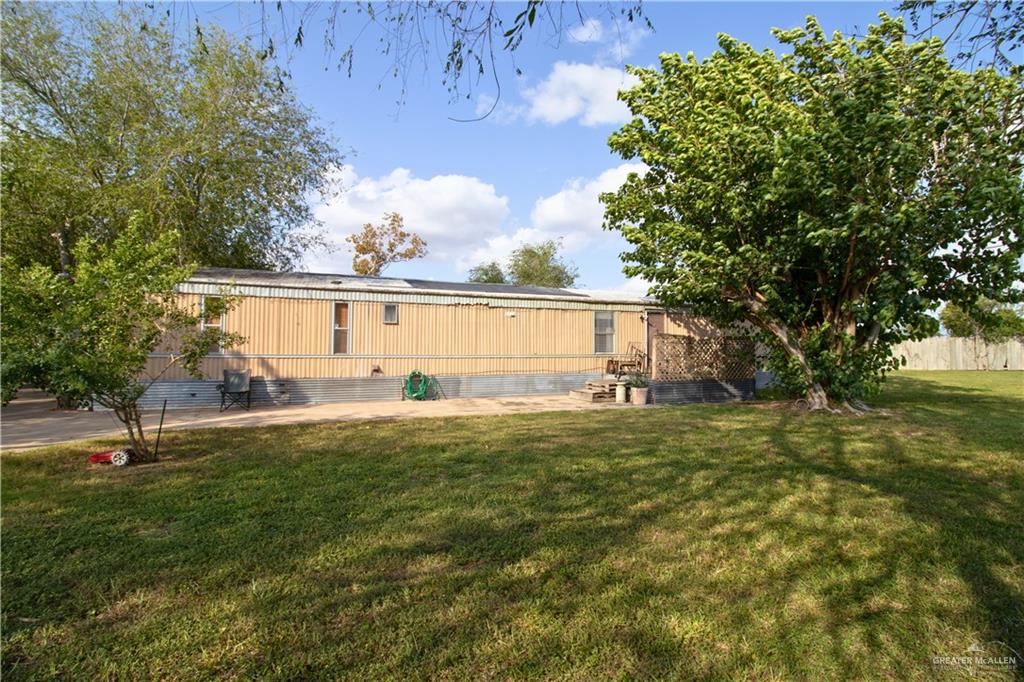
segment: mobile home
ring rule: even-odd
[[[206,268],[178,287],[186,302],[203,308],[211,296],[238,295],[238,304],[224,314],[203,322],[243,336],[244,342],[227,350],[215,349],[203,361],[204,381],[191,378],[175,367],[166,370],[171,352],[154,353],[148,360],[147,374],[161,377],[148,392],[144,402],[156,405],[166,397],[175,406],[204,406],[218,403],[216,387],[225,369],[250,369],[255,403],[297,403],[400,398],[402,379],[414,369],[438,378],[444,396],[463,397],[563,393],[606,373],[612,360],[651,356],[655,335],[717,336],[720,332],[693,317],[661,310],[652,299],[605,296],[575,290],[344,275]]]

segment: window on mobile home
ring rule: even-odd
[[[337,302],[334,305],[334,321],[332,345],[332,350],[333,354],[349,354],[349,303]]]
[[[594,311],[594,352],[600,354],[614,353],[615,322],[614,311]]]
[[[225,316],[224,303],[221,297],[215,296],[203,296],[201,302],[201,307],[202,313],[200,323],[200,332],[204,331],[209,328],[216,329],[224,331],[225,325]],[[218,353],[222,351],[219,343],[213,343],[208,349],[207,353]]]
[[[398,316],[398,304],[384,304],[383,309],[383,320],[384,324],[398,324],[399,319]]]

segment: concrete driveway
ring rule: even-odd
[[[475,415],[493,415],[568,410],[631,409],[629,405],[587,403],[564,395],[473,398],[418,402],[412,401],[381,401],[353,403],[335,403],[277,407],[254,407],[249,412],[234,408],[222,413],[215,409],[167,409],[164,430],[198,428],[259,426],[289,424]],[[18,450],[123,433],[112,411],[56,411],[53,399],[40,391],[25,390],[19,393],[19,398],[0,411],[0,447],[4,450]],[[154,433],[159,420],[159,410],[144,412],[144,427]]]

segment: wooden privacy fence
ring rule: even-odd
[[[1024,342],[1012,341],[996,344],[987,344],[982,339],[946,337],[933,337],[917,341],[908,341],[895,345],[892,350],[894,358],[905,357],[907,362],[904,369],[935,370],[1024,370]]]
[[[711,380],[728,381],[752,379],[755,373],[754,343],[750,338],[740,337],[699,338],[688,336],[665,334],[656,334],[653,341],[652,380],[666,382]]]

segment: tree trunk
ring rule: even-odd
[[[792,340],[787,327],[772,320],[759,318],[755,315],[753,319],[756,324],[778,338],[787,354],[797,361],[804,378],[805,394],[809,410],[830,410],[828,395],[820,383],[816,381],[814,374],[799,343]],[[756,300],[747,304],[756,313],[761,305]]]
[[[809,411],[829,409],[829,399],[826,392],[819,382],[817,382],[802,350],[798,344],[793,344],[788,339],[783,342],[785,350],[798,362],[804,377],[805,393]]]
[[[58,229],[53,235],[57,241],[61,268],[61,275],[65,277],[70,277],[73,266],[73,261],[71,253],[70,239],[71,223],[69,218],[65,218],[63,227]]]
[[[65,393],[63,394],[57,394],[55,398],[58,408],[64,410],[77,410],[81,401],[81,397],[74,394]]]
[[[155,459],[146,441],[141,418],[141,414],[136,404],[130,404],[115,408],[115,413],[120,421],[125,425],[130,445],[134,453],[133,461],[140,462],[151,462]]]
[[[825,391],[819,384],[812,381],[807,388],[808,410],[830,410],[828,397]]]
[[[134,421],[136,429],[137,439],[139,447],[136,451],[136,455],[140,461],[155,461],[153,454],[149,447],[144,434],[142,422],[141,412],[136,404],[132,404],[129,408],[129,416]]]
[[[64,224],[51,235],[57,241],[60,264],[60,277],[68,280],[72,277],[71,272],[73,268],[73,260],[71,252],[70,240],[71,224],[70,218],[65,217]],[[56,395],[57,404],[59,409],[77,409],[82,401],[82,396],[68,393]]]

